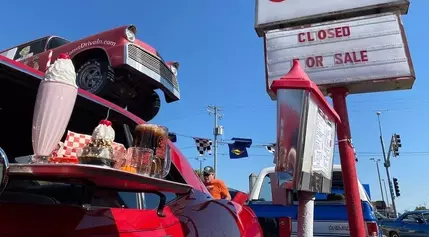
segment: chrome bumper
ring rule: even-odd
[[[124,63],[129,66],[146,75],[159,83],[163,88],[160,88],[166,93],[168,93],[169,101],[175,101],[180,99],[180,92],[178,83],[176,77],[170,70],[163,62],[135,44],[129,43],[125,45],[124,52]]]

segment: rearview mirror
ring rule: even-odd
[[[0,148],[0,195],[4,190],[7,184],[8,180],[7,172],[9,167],[9,161],[7,156],[2,148]]]

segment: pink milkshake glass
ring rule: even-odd
[[[33,117],[32,136],[32,142],[34,154],[30,163],[48,163],[51,154],[61,139],[65,131],[71,116],[77,96],[77,87],[74,85],[60,78],[56,82],[55,78],[50,78],[50,80],[44,80],[40,83],[36,99]],[[60,55],[59,59],[50,67],[54,67],[52,71],[57,69],[56,73],[51,74],[66,78],[63,72],[67,72],[69,75],[75,75],[74,68],[61,68],[61,63],[69,67],[71,62],[68,56]],[[56,62],[62,59],[63,60],[69,60],[70,62],[57,62],[60,64],[56,66]],[[72,74],[70,70],[73,70]]]

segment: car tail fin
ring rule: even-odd
[[[375,222],[370,221],[368,222],[366,222],[367,234],[368,237],[377,237],[379,234],[379,230],[377,222],[373,221]]]

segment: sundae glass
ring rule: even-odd
[[[91,138],[91,142],[86,146],[82,150],[78,158],[80,163],[85,164],[98,165],[103,166],[107,166],[113,168],[115,165],[115,154],[112,145],[114,141],[115,137],[115,132],[111,125],[113,124],[108,120],[101,120],[98,126],[94,130]]]
[[[60,54],[58,59],[49,67],[45,74],[44,79],[40,82],[34,108],[32,132],[32,142],[34,154],[30,163],[48,163],[50,155],[57,145],[64,133],[70,119],[73,110],[77,95],[78,88],[76,84],[76,76],[75,69],[72,62],[67,54]]]

